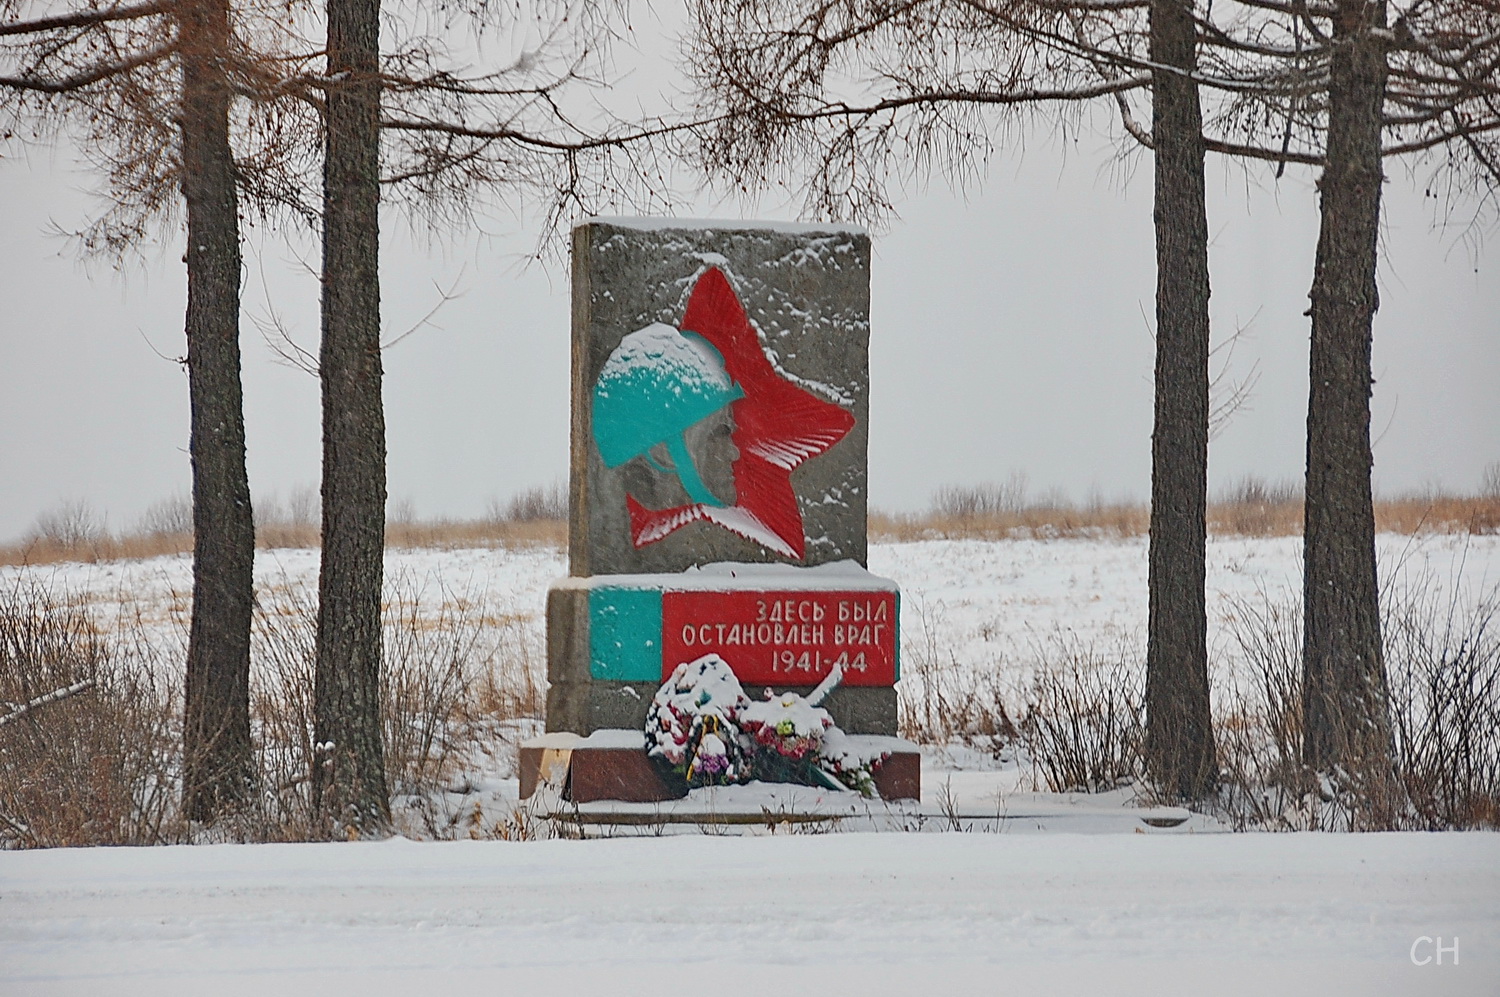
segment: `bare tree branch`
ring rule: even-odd
[[[86,679],[34,698],[23,704],[14,705],[10,712],[0,718],[0,728],[19,720],[28,714],[47,705],[65,700],[93,688],[95,684],[94,679]]]
[[[0,77],[0,88],[32,91],[49,94],[61,94],[79,90],[132,71],[162,61],[175,53],[177,47],[173,44],[151,50],[118,62],[98,64],[67,77],[50,79],[31,77]]]
[[[0,23],[0,36],[28,34],[38,34],[64,28],[76,28],[134,19],[173,12],[177,5],[177,0],[162,0],[131,6],[82,11],[48,18]]]

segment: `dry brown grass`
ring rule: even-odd
[[[919,514],[893,514],[876,511],[869,516],[869,536],[874,541],[901,542],[934,539],[976,539],[991,540],[1027,538],[1084,537],[1123,537],[1145,535],[1149,524],[1149,513],[1145,505],[1111,505],[1085,508],[1057,505],[982,513],[969,516],[956,516],[935,512]]]
[[[566,542],[567,522],[556,520],[517,522],[481,520],[392,523],[387,528],[387,547],[397,549],[439,549],[485,547],[505,547],[539,543],[560,545]],[[0,566],[42,565],[65,562],[95,563],[187,554],[192,552],[193,538],[190,533],[104,535],[71,544],[45,537],[33,537],[19,543],[0,546]],[[309,524],[269,524],[257,528],[257,546],[262,549],[317,548],[320,542],[319,527]]]
[[[1144,505],[1117,504],[1088,506],[1057,504],[960,516],[939,513],[907,514],[871,513],[869,524],[871,541],[902,542],[935,539],[1002,539],[1124,537],[1146,536],[1149,528],[1149,509]],[[1377,531],[1407,534],[1432,533],[1500,534],[1500,498],[1439,495],[1378,500],[1375,505]],[[1208,507],[1208,529],[1211,536],[1230,537],[1298,536],[1302,533],[1303,511],[1301,496],[1275,496],[1264,499],[1215,501]]]
[[[904,542],[934,539],[1018,539],[1138,537],[1149,532],[1149,509],[1143,504],[1097,502],[1078,505],[1053,497],[1034,502],[972,503],[938,502],[929,512],[899,514],[871,511],[868,534],[873,541]],[[93,563],[191,553],[192,532],[145,531],[115,535],[99,528],[73,531],[37,531],[23,542],[0,547],[0,566],[35,565],[72,561]],[[394,520],[387,525],[387,547],[398,549],[445,549],[567,543],[567,521],[560,518],[512,518],[521,507],[497,509],[490,516],[472,520]],[[1376,526],[1380,532],[1500,534],[1500,495],[1460,496],[1436,494],[1382,499],[1375,503]],[[1302,532],[1302,496],[1289,486],[1269,486],[1249,478],[1208,505],[1208,529],[1212,536],[1297,536]],[[263,549],[316,548],[321,540],[316,523],[274,520],[257,525],[257,546]]]
[[[1279,497],[1261,500],[1225,500],[1211,503],[1207,513],[1209,534],[1215,536],[1271,537],[1300,535],[1303,528],[1303,499],[1299,496]]]
[[[469,521],[449,520],[388,525],[386,541],[388,547],[404,549],[441,549],[475,547],[505,547],[521,544],[543,543],[561,545],[567,542],[568,525],[565,519],[546,519],[517,521],[484,519]]]
[[[41,565],[70,561],[92,563],[115,560],[140,559],[191,552],[192,534],[152,535],[105,536],[78,543],[68,543],[45,537],[34,537],[19,543],[0,547],[0,566]]]
[[[1409,534],[1425,532],[1440,533],[1500,534],[1500,496],[1478,497],[1439,496],[1413,497],[1381,501],[1376,504],[1376,521],[1378,530]]]

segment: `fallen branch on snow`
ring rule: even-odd
[[[28,713],[47,705],[67,699],[86,691],[95,685],[94,679],[86,679],[72,685],[58,689],[33,699],[16,707],[8,714],[0,718],[0,728],[19,719]]]

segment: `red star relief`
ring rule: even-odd
[[[660,510],[648,509],[627,494],[633,544],[638,548],[660,540],[689,523],[706,519],[781,554],[801,560],[805,555],[805,537],[801,513],[789,474],[802,463],[827,451],[855,426],[852,413],[805,390],[778,372],[766,355],[744,309],[722,271],[711,267],[695,283],[679,328],[699,334],[719,351],[729,377],[743,389],[745,395],[731,404],[736,427],[732,439],[741,454],[732,466],[737,504],[727,507],[693,504]]]

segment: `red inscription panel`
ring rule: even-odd
[[[894,592],[779,591],[775,592],[667,592],[663,593],[663,678],[669,677],[676,664],[712,653],[722,656],[742,682],[783,686],[814,685],[826,677],[837,662],[845,666],[842,684],[854,686],[890,686],[895,683],[896,639],[896,600]]]

